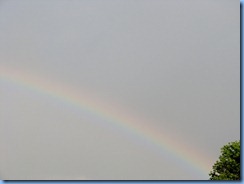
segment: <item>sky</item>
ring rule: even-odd
[[[239,1],[235,0],[182,0],[139,0],[54,0],[48,1],[14,0],[4,1],[0,1],[0,70],[1,74],[0,97],[0,152],[0,179],[52,179],[117,180],[189,180],[208,179],[208,174],[220,153],[220,148],[226,143],[240,139],[240,34]]]

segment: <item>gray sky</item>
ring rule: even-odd
[[[208,171],[219,156],[220,147],[228,142],[240,139],[240,70],[239,1],[235,0],[84,0],[53,0],[49,1],[15,0],[0,1],[0,69],[1,73],[0,108],[0,175],[1,179],[152,179],[208,179]],[[126,125],[129,116],[132,123],[139,127],[145,127],[143,133],[139,136],[126,128],[122,128],[95,113],[88,112],[69,103],[37,90],[31,90],[23,84],[23,75],[33,81],[28,84],[44,87],[52,84],[53,89],[60,89],[56,94],[61,94],[65,91],[71,89],[80,97],[94,102],[89,106],[98,105],[100,110],[108,112],[107,116],[121,118]],[[156,139],[159,143],[164,142],[168,133],[169,142],[165,145],[158,148],[148,137],[157,137],[152,130],[163,133],[162,137]],[[179,145],[167,150],[166,145],[174,142]],[[184,158],[193,156],[197,158],[193,163]],[[203,160],[208,160],[204,163],[206,174],[201,170]],[[182,148],[186,149],[186,156],[182,155]],[[12,76],[18,82],[9,82]]]

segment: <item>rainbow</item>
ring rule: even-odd
[[[143,141],[158,150],[164,153],[167,152],[171,154],[173,158],[186,167],[188,167],[203,177],[207,179],[211,166],[209,157],[204,156],[204,154],[199,152],[191,146],[187,145],[187,141],[178,138],[177,140],[171,136],[166,132],[159,131],[151,126],[143,120],[139,119],[134,115],[127,113],[118,107],[114,108],[106,102],[106,103],[83,91],[81,92],[77,89],[75,89],[70,86],[64,86],[64,84],[56,82],[52,82],[43,76],[41,77],[30,72],[0,65],[1,80],[15,85],[19,85],[30,90],[47,95],[66,104],[72,105],[80,110],[85,111],[93,115],[107,121],[102,121],[118,128],[131,135],[138,140]]]

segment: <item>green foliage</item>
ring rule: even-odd
[[[240,180],[240,141],[234,141],[236,142],[231,142],[221,148],[221,154],[219,158],[213,166],[213,170],[210,172],[209,177],[210,175],[210,180]]]

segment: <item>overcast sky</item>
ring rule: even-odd
[[[49,0],[36,1],[30,0],[1,0],[0,5],[0,70],[3,74],[0,85],[0,152],[0,179],[152,179],[208,179],[208,171],[203,172],[201,163],[206,160],[205,166],[210,170],[220,153],[220,147],[231,141],[240,140],[240,51],[239,0]],[[72,89],[81,98],[93,101],[90,106],[98,105],[100,110],[108,112],[107,116],[123,119],[120,124],[137,124],[137,127],[146,127],[144,132],[138,135],[119,126],[95,113],[89,112],[68,102],[42,92],[26,87],[24,75],[33,81],[26,85],[40,86],[44,89],[47,84],[58,85],[60,90],[56,94],[62,94],[62,90]],[[171,140],[166,144],[174,142],[183,147],[188,146],[187,156],[200,158],[192,163],[181,155],[181,147],[174,146],[173,150],[158,147],[148,139],[153,130],[167,134]],[[130,116],[135,122],[125,122]],[[164,142],[163,135],[157,142]],[[15,82],[9,81],[11,77],[15,78]],[[34,77],[41,79],[40,84]]]

